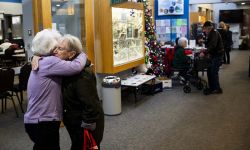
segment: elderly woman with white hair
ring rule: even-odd
[[[180,69],[179,75],[185,78],[187,72],[190,66],[190,57],[185,55],[184,50],[185,52],[185,47],[187,47],[188,42],[186,38],[184,37],[180,37],[182,38],[179,38],[177,47],[176,48],[174,54],[173,62],[172,63],[172,67],[175,68]]]
[[[61,88],[62,76],[68,76],[76,74],[80,72],[84,68],[87,59],[85,53],[80,53],[75,59],[71,61],[67,61],[63,60],[58,57],[51,55],[54,50],[57,49],[60,51],[65,49],[60,45],[59,47],[58,42],[62,37],[56,30],[45,29],[37,33],[32,42],[32,50],[34,54],[42,57],[39,62],[39,69],[35,70],[32,70],[29,78],[27,90],[28,98],[28,103],[27,110],[24,116],[25,129],[28,134],[30,138],[34,143],[33,150],[42,150],[49,149],[58,150],[60,149],[59,138],[59,133],[60,123],[62,119],[63,109],[62,97]],[[67,57],[71,57],[73,53],[77,53],[78,52],[73,52],[68,54],[67,53]]]
[[[72,76],[64,77],[62,82],[63,98],[63,121],[66,128],[70,136],[71,142],[71,150],[82,150],[84,138],[83,133],[84,129],[89,130],[92,134],[94,138],[99,149],[100,149],[100,144],[102,140],[103,136],[104,126],[104,115],[103,110],[100,104],[96,86],[96,79],[95,74],[91,67],[91,63],[88,59],[83,70],[78,74]],[[76,46],[81,44],[79,39],[71,35],[64,35],[60,42],[60,47],[54,50],[53,54],[58,57],[62,59],[71,61],[82,51],[82,47]]]
[[[187,39],[184,37],[180,37],[182,38],[179,38],[177,47],[176,48],[174,54],[174,56],[172,64],[174,68],[186,68],[190,66],[190,57],[185,55],[184,51],[185,49],[183,48],[187,47]]]

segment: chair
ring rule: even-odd
[[[13,48],[9,48],[5,50],[4,54],[1,59],[3,60],[1,60],[4,66],[6,67],[9,66],[7,67],[11,66],[14,66],[16,62],[15,61],[12,56],[14,53],[14,49]]]
[[[14,86],[12,90],[13,93],[14,91],[17,98],[20,103],[21,110],[24,114],[23,106],[22,108],[23,98],[23,91],[26,91],[27,89],[27,85],[29,77],[31,70],[31,64],[29,63],[27,63],[23,65],[20,70],[19,78],[19,82],[18,84],[14,84]],[[20,93],[20,97],[19,99],[19,94],[17,93]]]
[[[13,69],[8,68],[6,69],[0,69],[0,98],[2,101],[2,112],[3,114],[6,109],[6,104],[7,106],[6,100],[8,99],[12,100],[13,105],[16,113],[16,116],[19,117],[18,114],[15,104],[14,100],[11,93],[8,92],[11,91],[13,87],[15,73]],[[5,104],[5,109],[4,107]]]

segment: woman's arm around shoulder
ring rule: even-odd
[[[48,73],[48,75],[55,75],[68,76],[76,74],[80,72],[84,67],[86,63],[87,57],[85,53],[80,53],[75,59],[71,61],[62,60],[59,58],[54,56],[50,56],[54,58],[51,58],[53,63],[51,63]]]

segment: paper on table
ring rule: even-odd
[[[189,40],[189,46],[190,48],[194,48],[196,45],[196,41],[194,40]]]

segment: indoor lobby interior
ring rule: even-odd
[[[123,95],[122,100],[122,114],[115,116],[105,116],[105,123],[104,136],[101,145],[101,149],[106,150],[200,150],[250,150],[250,98],[249,60],[250,50],[233,50],[231,53],[231,65],[223,65],[220,71],[220,80],[223,90],[223,94],[204,95],[201,91],[195,89],[190,93],[184,93],[182,89],[184,87],[177,83],[173,85],[172,89],[166,89],[161,92],[151,96],[146,96],[141,99],[135,107],[134,102],[133,95]],[[19,119],[16,116],[11,101],[9,101],[6,112],[0,114],[0,150],[25,150],[32,149],[33,145],[25,131],[23,121],[23,114],[18,106]],[[66,150],[70,149],[70,139],[65,127],[60,127],[60,142],[61,150]],[[27,100],[26,93],[23,106],[26,108]]]
[[[217,27],[220,20],[220,10],[225,9],[224,14],[234,10],[245,17],[226,16],[231,26],[233,44],[230,52],[231,60],[230,64],[222,64],[219,70],[219,79],[223,93],[204,94],[204,90],[191,85],[191,92],[184,92],[182,83],[174,78],[166,78],[173,83],[167,87],[163,87],[163,82],[159,76],[156,80],[162,83],[160,92],[146,94],[142,92],[142,86],[135,87],[135,91],[126,90],[131,87],[120,84],[121,89],[119,98],[109,95],[114,100],[121,100],[121,112],[113,115],[104,114],[104,131],[100,149],[105,150],[250,150],[250,36],[250,0],[192,0],[169,0],[173,6],[180,1],[185,7],[179,15],[180,8],[177,9],[176,14],[167,14],[170,10],[164,11],[159,4],[167,1],[163,0],[128,0],[120,5],[121,0],[22,0],[0,0],[0,45],[7,38],[11,37],[13,42],[20,45],[13,53],[15,59],[10,64],[0,61],[0,70],[10,67],[15,70],[14,83],[19,83],[20,68],[25,64],[29,64],[33,55],[31,48],[33,39],[36,33],[45,28],[55,28],[62,34],[71,34],[79,38],[88,58],[93,62],[97,81],[97,90],[101,105],[105,102],[103,79],[110,76],[117,76],[123,81],[136,74],[145,74],[153,66],[149,62],[154,59],[151,54],[150,46],[158,44],[161,49],[173,48],[175,40],[178,36],[187,37],[194,42],[198,36],[198,32],[203,35],[203,23],[208,20],[212,20]],[[4,110],[3,100],[0,99],[0,150],[31,150],[34,144],[25,131],[24,122],[24,114],[27,109],[28,101],[27,92],[25,88],[22,104],[19,104],[16,96],[12,94],[17,110],[15,111],[12,100],[8,99]],[[60,132],[60,150],[69,150],[71,146],[71,140],[65,126],[61,123]],[[167,52],[161,53],[155,53],[158,59],[155,59],[161,66],[166,66],[162,58],[166,56]],[[151,37],[156,38],[149,47],[145,42],[152,40],[145,35],[149,33],[152,33]],[[199,76],[207,83],[207,73],[205,69],[205,72],[199,72]],[[141,2],[149,1],[152,5],[145,7]],[[199,48],[206,48],[196,46],[188,49],[193,52]],[[147,26],[151,18],[155,26]],[[132,56],[131,60],[123,55]],[[111,5],[110,2],[118,2]],[[4,8],[10,8],[9,12]],[[126,13],[119,9],[125,9]],[[146,26],[150,29],[148,33]],[[241,48],[243,42],[245,47]],[[147,64],[144,62],[148,59]],[[4,54],[3,50],[0,54]]]

